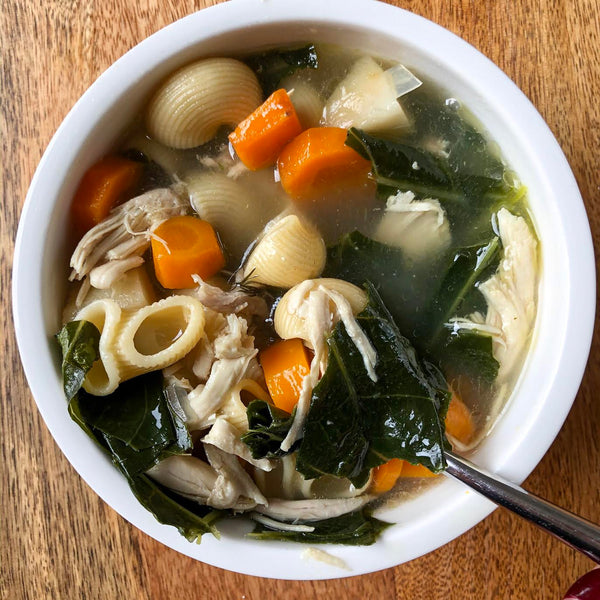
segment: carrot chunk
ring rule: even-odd
[[[453,392],[446,416],[445,423],[446,432],[464,444],[468,444],[473,438],[475,428],[472,416],[470,411],[461,399]]]
[[[275,405],[283,410],[291,413],[299,398],[303,380],[310,370],[310,361],[303,343],[300,339],[296,338],[277,342],[259,353],[259,360],[263,370],[268,390]]]
[[[422,465],[414,465],[408,462],[409,461],[404,461],[404,465],[401,473],[401,477],[437,477],[438,475]]]
[[[90,167],[83,176],[74,197],[71,207],[71,212],[75,228],[80,236],[103,220],[115,206],[123,200],[127,192],[131,190],[138,182],[142,174],[143,167],[140,163],[118,156],[110,155],[105,157]]]
[[[410,464],[403,460],[394,458],[387,462],[373,469],[372,474],[373,479],[371,485],[371,491],[378,494],[386,492],[392,489],[399,477],[400,477],[405,466]]]
[[[315,201],[331,193],[340,194],[358,187],[369,187],[368,175],[371,169],[371,162],[365,159],[354,150],[345,144],[347,133],[346,129],[334,127],[319,127],[305,130],[288,144],[279,155],[278,167],[281,183],[285,191],[295,200],[299,202]]]
[[[285,89],[279,89],[272,93],[267,100],[237,126],[235,130],[229,135],[229,139],[241,161],[251,170],[258,170],[275,164],[278,156],[283,147],[301,132],[302,128],[294,107]]]
[[[168,289],[179,289],[193,287],[194,283],[191,275],[196,274],[205,279],[215,274],[225,266],[225,259],[214,229],[209,223],[193,216],[176,216],[165,221],[154,230],[154,235],[151,242],[154,267],[156,276],[161,285]]]

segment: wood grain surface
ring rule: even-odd
[[[219,2],[208,0],[85,0],[4,0],[0,13],[1,79],[2,206],[0,214],[1,366],[1,478],[0,598],[5,599],[140,599],[210,598],[241,599],[391,598],[400,599],[559,599],[572,582],[593,566],[588,560],[505,511],[499,510],[459,539],[413,562],[370,575],[320,582],[287,582],[242,576],[214,568],[175,553],[129,525],[86,486],[60,452],[38,414],[21,368],[12,325],[10,300],[12,255],[19,214],[34,170],[53,133],[79,96],[112,62],[151,33],[184,15]],[[531,99],[553,130],[573,169],[587,207],[597,250],[600,244],[600,3],[596,0],[396,0],[391,3],[416,12],[462,36],[499,65]],[[596,334],[584,380],[569,417],[547,455],[525,483],[526,488],[586,517],[600,522],[600,345]]]

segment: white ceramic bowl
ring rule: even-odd
[[[173,549],[210,564],[247,574],[290,579],[314,579],[347,576],[348,572],[320,563],[300,559],[301,545],[252,541],[243,537],[242,526],[225,524],[221,541],[206,535],[201,545],[189,544],[174,528],[160,524],[136,502],[121,474],[68,416],[60,380],[58,352],[52,337],[57,330],[68,261],[63,240],[71,197],[84,170],[114,144],[122,128],[138,113],[150,91],[168,72],[198,56],[242,53],[271,45],[311,41],[335,42],[398,60],[436,80],[467,105],[481,121],[527,186],[543,255],[539,310],[534,344],[507,409],[474,455],[474,461],[519,483],[532,471],[552,442],[567,415],[578,388],[589,351],[594,316],[595,276],[591,237],[583,204],[571,171],[554,137],[529,101],[500,70],[468,44],[442,28],[409,12],[370,0],[308,0],[281,2],[258,0],[234,0],[189,16],[156,33],[123,56],[92,85],[62,123],[43,157],[29,190],[18,231],[13,275],[14,317],[20,352],[31,389],[47,425],[65,455],[96,493],[131,523]],[[355,574],[371,572],[410,560],[443,545],[470,528],[494,510],[492,505],[449,479],[414,500],[391,511],[384,517],[396,521],[373,547],[328,547],[329,551],[345,560]]]

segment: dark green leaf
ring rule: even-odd
[[[67,323],[56,336],[62,351],[62,363],[63,387],[67,400],[71,400],[81,387],[87,373],[91,368],[93,364],[99,357],[99,347],[100,333],[95,325],[87,321],[80,320]]]
[[[365,236],[357,231],[342,236],[335,246],[329,248],[327,262],[323,276],[343,279],[359,286],[369,279],[377,289],[398,327],[411,341],[413,345],[418,341],[412,333],[421,326],[423,318],[423,307],[430,303],[439,285],[439,272],[438,263],[443,264],[443,259],[436,260],[428,270],[415,271],[405,260],[402,250],[378,242]]]
[[[315,46],[311,44],[300,48],[286,51],[275,50],[253,55],[247,58],[245,62],[256,74],[261,84],[264,94],[267,96],[277,89],[281,81],[286,77],[301,69],[307,68],[316,69],[318,65],[318,58]]]
[[[492,214],[502,206],[511,206],[524,195],[524,188],[513,185],[501,161],[494,157],[485,138],[451,109],[445,108],[450,116],[442,122],[436,136],[426,128],[420,135],[402,142],[381,139],[354,128],[349,130],[346,143],[372,162],[372,171],[381,196],[386,198],[398,191],[412,191],[419,198],[427,197],[438,199],[445,210],[452,228],[454,239],[461,239],[461,246],[488,241],[493,235],[491,220]],[[448,155],[436,154],[418,146],[423,139],[438,140],[448,143]]]
[[[424,332],[430,346],[436,343],[439,337],[444,331],[444,326],[453,317],[469,314],[473,306],[473,293],[480,294],[476,289],[477,284],[487,279],[496,269],[498,264],[500,247],[499,238],[495,237],[489,243],[460,249],[456,252],[435,296],[432,301],[426,314],[426,331]],[[467,298],[471,298],[466,310],[462,309],[462,304]]]
[[[375,137],[355,128],[351,128],[348,132],[345,143],[364,157],[372,162],[374,179],[379,183],[389,186],[389,180],[398,180],[439,188],[441,192],[452,188],[452,182],[450,176],[441,160],[431,153],[409,145]]]
[[[175,433],[171,420],[168,404],[164,398],[162,385],[163,379],[160,371],[155,371],[121,383],[114,393],[101,397],[93,396],[88,394],[80,400],[81,415],[87,424],[123,442],[135,450],[141,450],[155,446],[164,447],[175,440]]]
[[[440,360],[447,372],[457,375],[465,375],[475,381],[480,380],[489,386],[493,383],[497,376],[499,365],[493,355],[491,336],[471,331],[460,331],[448,335],[442,345],[435,350],[441,356]]]
[[[297,457],[297,470],[307,478],[312,478],[325,474],[351,478],[358,486],[365,481],[369,469],[393,458],[401,458],[416,464],[421,464],[436,472],[445,468],[444,449],[446,443],[442,419],[449,397],[448,391],[438,389],[439,381],[423,368],[408,340],[402,336],[374,288],[367,284],[369,301],[365,310],[357,316],[357,321],[371,342],[377,354],[377,383],[370,379],[364,366],[362,357],[341,323],[337,325],[329,339],[329,362],[326,372],[314,390],[304,429],[304,435]]]
[[[364,509],[337,517],[309,523],[308,524],[315,527],[314,532],[296,532],[275,530],[258,523],[249,537],[261,540],[278,540],[317,544],[321,544],[370,545],[374,543],[381,532],[392,524],[378,520],[371,516]]]
[[[269,403],[256,399],[247,406],[247,413],[249,429],[241,438],[249,447],[254,459],[281,457],[295,450],[295,446],[287,453],[281,450],[280,445],[287,434],[294,419],[295,409],[291,415]]]
[[[145,474],[128,480],[133,493],[141,504],[154,515],[159,522],[176,527],[181,534],[190,542],[199,541],[201,536],[205,533],[211,533],[219,539],[219,533],[214,524],[224,513],[211,508],[190,503],[159,485]]]

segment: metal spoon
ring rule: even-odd
[[[528,492],[519,486],[490,473],[451,452],[445,452],[448,467],[444,473],[464,483],[496,504],[508,509],[550,533],[573,548],[583,553],[595,562],[600,564],[600,526],[582,518]]]

